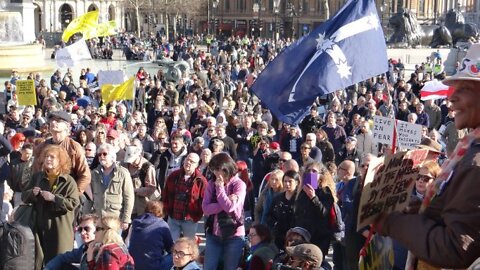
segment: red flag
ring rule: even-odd
[[[424,87],[421,90],[421,100],[433,100],[437,99],[446,98],[452,94],[454,90],[453,86],[448,86],[437,80],[433,80],[425,83]]]

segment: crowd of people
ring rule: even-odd
[[[449,82],[458,88],[449,100],[420,101],[420,88],[432,78],[445,79],[445,72],[433,73],[428,61],[420,63],[409,75],[400,61],[389,60],[389,72],[318,98],[303,121],[297,126],[281,123],[249,90],[258,75],[291,40],[278,41],[232,37],[223,41],[212,40],[205,52],[181,38],[176,43],[171,54],[188,62],[192,72],[183,74],[178,82],[167,81],[161,69],[154,75],[142,68],[136,73],[135,100],[102,102],[100,90],[90,87],[97,79],[92,68],[85,68],[77,78],[70,69],[64,74],[58,69],[49,80],[38,73],[31,73],[27,79],[34,80],[38,96],[37,106],[21,106],[18,101],[15,84],[20,77],[16,71],[5,85],[6,111],[0,124],[0,179],[5,181],[1,221],[15,222],[15,208],[27,204],[33,204],[37,217],[30,226],[37,240],[36,269],[69,269],[76,264],[82,269],[250,269],[358,269],[359,253],[370,232],[374,230],[395,240],[395,269],[405,269],[409,249],[422,262],[438,267],[467,268],[479,255],[478,197],[473,185],[479,170],[477,128],[480,123],[480,108],[474,96],[479,86],[478,79],[466,71],[455,74]],[[372,228],[357,228],[358,205],[369,160],[391,152],[390,146],[373,143],[373,118],[375,114],[422,125],[422,143],[438,155],[421,167],[412,198],[417,205],[432,197],[429,187],[439,179],[444,181],[431,204],[415,211],[382,215]],[[196,237],[200,220],[205,220],[205,240]],[[333,247],[333,268],[324,258]],[[205,241],[205,252],[199,252],[198,241]],[[480,53],[479,47],[471,46],[475,53]],[[459,141],[463,148],[455,148]]]

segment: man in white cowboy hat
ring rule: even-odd
[[[396,212],[386,215],[382,215],[375,224],[375,228],[380,234],[390,236],[407,248],[418,258],[420,264],[427,264],[435,267],[453,269],[466,268],[474,262],[480,255],[480,178],[480,103],[478,99],[480,92],[480,44],[473,44],[470,48],[457,73],[443,81],[444,84],[455,87],[455,91],[449,98],[452,103],[451,108],[456,112],[455,125],[458,129],[468,128],[472,131],[462,139],[448,159],[443,163],[441,174],[434,180],[431,191],[427,191],[424,202],[425,207],[421,208],[419,214],[407,214]],[[415,265],[407,265],[408,269]]]

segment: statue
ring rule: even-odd
[[[406,46],[415,46],[421,44],[424,33],[417,20],[415,14],[408,10],[402,9],[388,20],[393,29],[393,33],[388,42],[390,44],[396,44]]]
[[[451,47],[453,44],[453,40],[450,32],[447,27],[443,26],[437,27],[434,31],[430,45],[433,48],[438,48],[444,46],[446,46]]]
[[[445,21],[445,26],[449,31],[452,37],[453,45],[460,41],[461,42],[466,42],[475,41],[478,37],[479,33],[476,25],[472,23],[465,23],[465,19],[462,13],[457,9],[452,9],[446,14]]]

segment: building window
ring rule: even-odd
[[[244,12],[246,11],[245,0],[238,0],[237,3],[237,10],[241,11],[239,12]]]
[[[311,13],[309,7],[310,9],[309,5],[309,1],[307,0],[302,0],[303,2],[302,7],[303,5],[303,11],[308,14]]]
[[[225,11],[230,11],[230,1],[229,0],[225,0],[224,3],[224,7]]]

